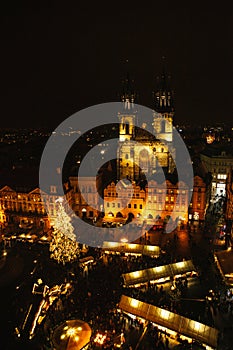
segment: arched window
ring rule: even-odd
[[[147,171],[148,169],[149,162],[149,158],[148,151],[146,149],[142,149],[139,154],[139,165],[142,171]]]

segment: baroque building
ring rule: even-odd
[[[28,192],[15,190],[7,185],[0,189],[0,205],[2,213],[1,218],[4,227],[13,225],[22,229],[32,229],[38,231],[48,231],[53,224],[53,221],[56,217],[59,205],[57,199],[60,197],[57,193],[56,186],[50,186],[48,193],[44,193],[44,199],[46,199],[46,205],[42,198],[40,189],[36,188]],[[71,190],[66,191],[67,201],[71,201]]]

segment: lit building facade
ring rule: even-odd
[[[208,186],[200,176],[196,176],[194,177],[192,198],[189,207],[189,220],[199,221],[203,221],[205,218],[206,211],[208,204]]]
[[[56,186],[51,186],[50,193],[44,194],[46,199],[46,207],[41,197],[41,193],[39,188],[36,188],[30,192],[16,191],[9,186],[5,186],[0,189],[0,206],[4,212],[5,220],[5,224],[16,224],[18,227],[27,229],[28,228],[39,228],[45,231],[49,229],[53,224],[53,220],[56,216],[58,205],[56,201],[59,197],[56,192]],[[49,211],[50,215],[47,214],[47,204],[49,207]]]
[[[158,220],[168,220],[172,215],[175,220],[180,222],[187,223],[188,219],[188,198],[189,190],[186,184],[182,182],[173,185],[170,181],[166,180],[166,183],[159,184],[155,181],[152,180],[144,189],[139,186],[138,187],[134,181],[128,189],[123,183],[116,185],[112,182],[104,191],[104,205],[105,219],[108,221],[114,221],[115,217],[117,219],[121,218],[125,220],[130,219],[134,219],[134,222],[139,224],[145,221],[149,224],[153,224]]]
[[[90,177],[69,177],[69,181],[71,188],[69,192],[65,195],[70,197],[66,199],[69,202],[70,206],[77,216],[84,219],[86,218],[91,219],[97,218],[103,210],[103,201],[100,197],[98,193],[98,179],[96,185],[96,178]]]
[[[212,176],[211,191],[211,197],[217,196],[215,195],[222,196],[220,195],[226,196],[226,186],[227,178],[233,166],[233,156],[229,154],[228,154],[224,151],[222,151],[222,152],[216,155],[216,154],[210,152],[205,154],[201,154],[201,159],[205,165],[208,172],[210,172]]]
[[[118,113],[119,123],[119,135],[118,160],[118,179],[126,178],[132,181],[138,181],[144,176],[149,177],[156,173],[159,167],[167,169],[168,173],[172,173],[175,168],[175,163],[173,158],[175,157],[175,151],[172,147],[173,135],[173,117],[174,113],[173,98],[173,93],[167,83],[166,75],[163,73],[160,78],[154,98],[154,105],[155,109],[152,113],[149,127],[148,125],[143,128],[143,122],[141,128],[135,128],[135,122],[138,117],[136,108],[134,104],[136,95],[131,81],[127,75],[123,85],[123,91],[121,96],[122,106],[122,111]],[[146,127],[154,132],[150,133],[145,130]]]

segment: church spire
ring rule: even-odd
[[[156,112],[161,113],[169,113],[174,112],[174,94],[170,86],[170,76],[168,76],[166,72],[165,62],[165,58],[163,55],[162,60],[163,58],[163,63],[162,72],[160,76],[157,76],[157,79],[156,90],[153,95],[154,95],[154,108]]]
[[[126,76],[122,81],[121,101],[122,102],[123,102],[124,109],[128,110],[133,109],[136,96],[136,94],[134,86],[134,80],[131,79],[130,76],[129,72],[127,70]],[[128,59],[127,62],[128,64]]]

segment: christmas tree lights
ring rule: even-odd
[[[68,262],[72,262],[78,257],[79,253],[79,249],[75,234],[74,233],[74,229],[71,223],[71,219],[67,213],[66,213],[62,203],[62,199],[59,198],[58,203],[57,215],[54,224],[54,228],[53,237],[50,244],[50,253],[51,251],[50,257],[58,262],[64,265]]]

